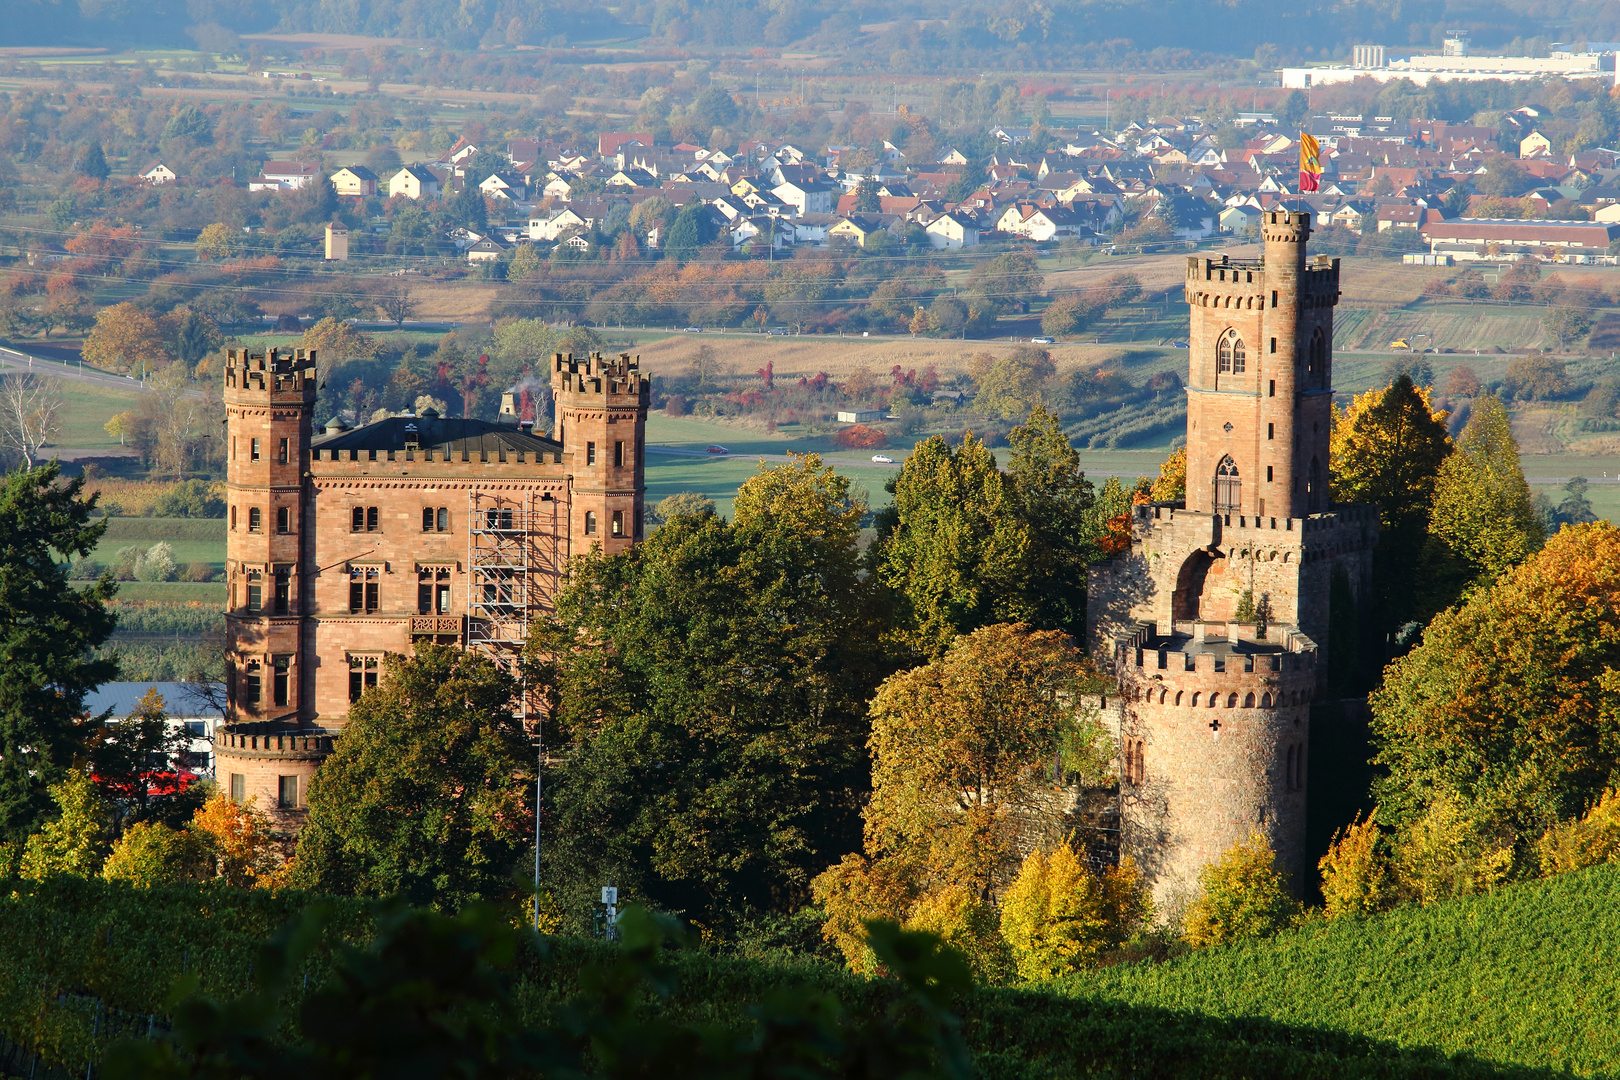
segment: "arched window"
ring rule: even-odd
[[[1322,482],[1320,464],[1318,458],[1312,457],[1307,478],[1307,495],[1308,509],[1314,512],[1321,508],[1321,496]]]
[[[1139,785],[1145,782],[1145,752],[1144,744],[1140,741],[1136,741],[1134,757],[1134,782]]]
[[[1245,371],[1246,357],[1246,346],[1235,330],[1227,330],[1218,341],[1218,372],[1223,373],[1241,373]]]
[[[1226,708],[1233,708],[1237,707],[1238,699],[1236,693],[1231,693],[1228,697]]]
[[[1313,333],[1307,353],[1307,373],[1313,376],[1318,383],[1325,377],[1327,358],[1327,341],[1319,326]]]
[[[1253,692],[1246,694],[1243,707],[1246,708],[1254,708],[1255,704],[1255,700]]]
[[[1200,704],[1200,692],[1194,692],[1191,701],[1191,706],[1195,708]]]
[[[1214,482],[1214,508],[1217,513],[1226,513],[1238,511],[1240,505],[1241,483],[1236,464],[1231,456],[1227,455],[1219,462]]]
[[[1272,703],[1271,695],[1268,693],[1262,694],[1261,707],[1269,709],[1271,707]]]
[[[1178,707],[1182,705],[1183,693],[1182,691],[1178,691],[1175,697],[1174,704]]]

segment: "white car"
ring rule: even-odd
[[[871,461],[875,463],[890,464],[894,464],[894,459],[890,456],[878,454],[872,456]]]

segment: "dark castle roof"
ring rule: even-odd
[[[512,426],[482,420],[439,417],[430,413],[419,417],[403,416],[389,417],[358,428],[317,437],[311,444],[314,449],[351,450],[405,450],[408,442],[419,448],[448,452],[515,451],[559,454],[563,448],[561,443]]]

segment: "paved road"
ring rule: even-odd
[[[73,381],[116,388],[125,391],[134,390],[138,392],[146,389],[135,379],[103,371],[92,367],[68,364],[58,361],[32,355],[13,349],[0,347],[0,371],[9,372],[20,371],[53,376]]]

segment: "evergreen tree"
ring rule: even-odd
[[[187,309],[182,316],[177,327],[176,338],[176,350],[179,358],[189,369],[224,344],[224,338],[214,320],[205,315]]]
[[[110,175],[110,169],[100,142],[92,141],[81,150],[74,160],[73,170],[80,175],[100,180],[106,180]]]
[[[1518,445],[1512,434],[1507,411],[1496,397],[1486,396],[1475,400],[1470,420],[1438,474],[1424,562],[1430,611],[1444,608],[1474,584],[1489,583],[1536,552],[1545,539],[1544,524],[1535,509],[1520,463]]]
[[[855,192],[856,197],[855,210],[859,213],[877,213],[881,211],[881,198],[879,192],[880,186],[875,178],[870,176],[861,180],[857,186]]]
[[[423,646],[410,659],[390,655],[385,680],[351,706],[344,736],[311,785],[309,819],[300,837],[294,875],[299,884],[319,891],[358,896],[400,896],[412,903],[454,910],[472,899],[505,897],[515,891],[510,877],[532,840],[535,761],[522,726],[510,711],[518,683],[484,657],[447,647]]]
[[[669,257],[684,260],[695,257],[700,247],[712,239],[710,221],[704,204],[698,200],[692,200],[683,207],[669,228],[664,247]]]
[[[994,454],[970,434],[955,451],[938,435],[918,444],[895,482],[893,513],[883,523],[891,529],[875,548],[877,578],[899,596],[902,612],[896,636],[908,649],[925,658],[942,656],[956,636],[994,622],[1027,622],[1035,613],[1027,591],[1033,554],[1031,530],[1021,514],[1015,482],[998,469]]]
[[[88,589],[75,589],[66,578],[67,561],[88,556],[106,530],[106,522],[90,522],[96,498],[83,499],[83,477],[60,483],[57,463],[11,472],[0,489],[0,835],[17,839],[34,829],[48,807],[45,787],[61,778],[103,726],[100,718],[85,718],[84,697],[93,689],[117,676],[116,663],[94,657],[93,650],[109,640],[116,619],[107,605],[117,588],[109,574]]]
[[[483,234],[488,230],[488,209],[484,195],[474,183],[464,183],[463,187],[448,200],[448,215],[452,224]]]
[[[1038,404],[1025,424],[1012,430],[1007,438],[1013,449],[1007,472],[1017,497],[1018,511],[1030,530],[1030,575],[1026,587],[1031,623],[1041,628],[1063,630],[1078,639],[1085,637],[1086,569],[1097,553],[1088,525],[1096,491],[1080,467],[1079,454],[1071,444],[1056,415]]]

